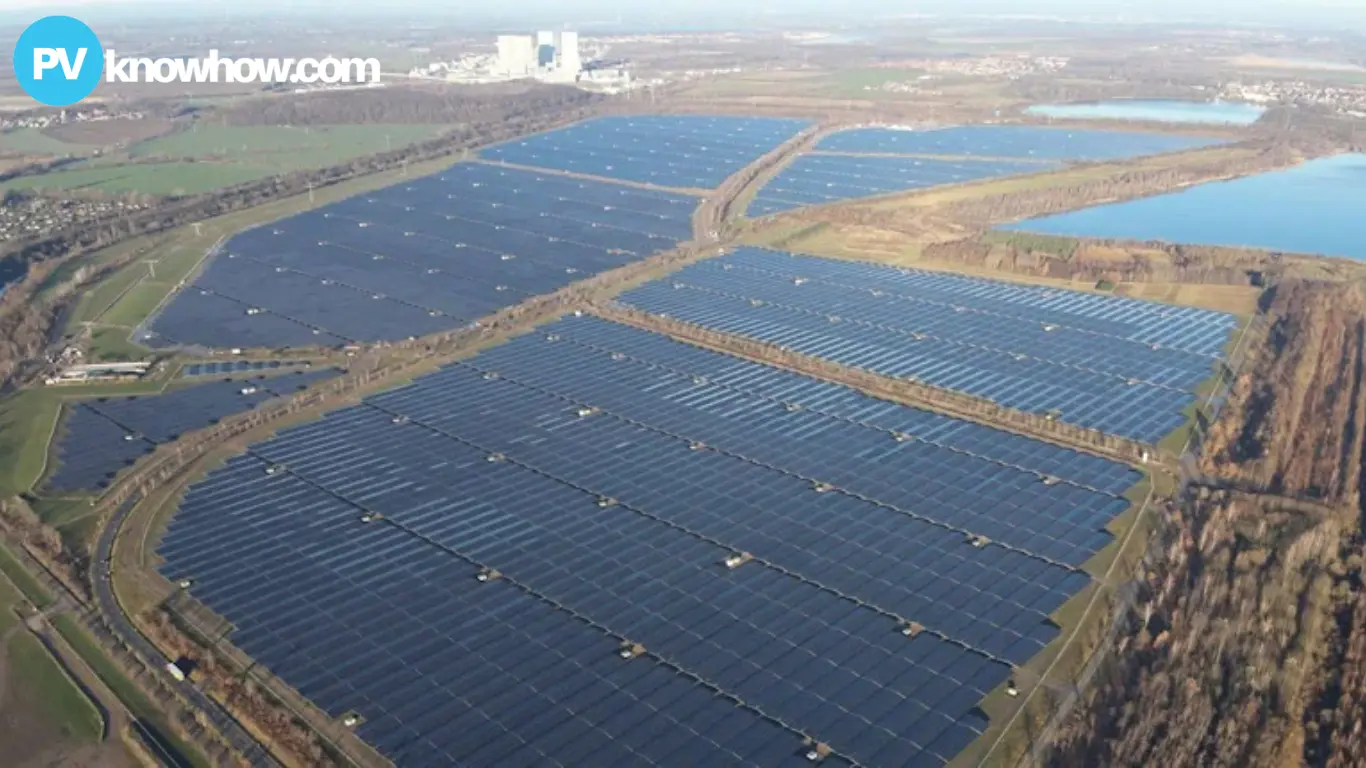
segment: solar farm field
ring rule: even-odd
[[[250,361],[246,360],[232,360],[230,361],[214,361],[194,363],[188,363],[181,368],[179,375],[184,378],[195,378],[211,376],[227,376],[275,371],[281,369],[308,365],[307,361],[273,360]]]
[[[1104,526],[1129,506],[1119,495],[1139,478],[1128,466],[868,397],[853,391],[589,317],[569,318],[257,445],[190,489],[159,546],[163,573],[233,624],[230,640],[332,715],[360,714],[358,734],[403,765],[781,765],[806,763],[807,736],[831,749],[826,763],[886,766],[941,765],[954,757],[988,726],[977,703],[1059,633],[1047,617],[1090,582],[1078,566],[1110,540]]]
[[[224,417],[253,408],[269,399],[289,394],[338,373],[334,368],[264,378],[240,379],[199,384],[157,395],[134,397],[104,398],[76,403],[68,407],[56,449],[59,465],[46,481],[46,489],[57,493],[104,488],[116,474],[163,443],[172,441],[180,434],[209,426]]]
[[[1069,162],[1106,161],[1199,148],[1219,143],[1216,139],[1104,130],[1076,130],[1022,126],[961,126],[930,130],[863,128],[838,132],[821,139],[814,152],[801,155],[770,180],[749,205],[747,215],[762,216],[810,205],[825,204],[849,199],[1049,170]]]
[[[548,293],[588,276],[640,260],[690,238],[694,197],[469,163],[459,164],[437,174],[338,202],[230,238],[192,287],[180,293],[150,324],[151,342],[226,347],[334,346],[352,342],[394,341],[457,327],[536,295]]]
[[[801,353],[891,377],[906,378],[992,400],[1013,409],[1051,415],[1065,422],[1153,444],[1185,423],[1184,409],[1194,401],[1197,386],[1209,377],[1237,323],[1235,316],[1211,311],[962,276],[810,257],[756,249],[741,249],[725,257],[702,262],[622,295],[622,303],[698,326],[785,347]]]
[[[840,132],[824,138],[816,147],[820,151],[866,154],[897,154],[991,158],[1030,159],[1045,161],[1109,161],[1202,148],[1223,143],[1220,139],[1165,134],[1103,130],[1086,130],[1015,125],[976,125],[927,130],[906,130],[882,128],[864,128]]]
[[[1058,166],[1051,163],[1018,161],[957,159],[953,160],[924,157],[860,156],[837,154],[809,153],[798,157],[762,188],[748,207],[747,216],[760,216],[787,211],[805,206],[826,204],[843,200],[1011,175],[1041,172]]]
[[[601,118],[556,131],[518,139],[486,149],[481,154],[485,159],[673,188],[711,189],[809,127],[811,121],[790,119],[694,116],[634,116]]]

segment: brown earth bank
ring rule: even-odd
[[[1360,374],[1366,302],[1357,286],[1287,281],[1270,292],[1263,304],[1269,332],[1206,440],[1206,454],[1177,504],[1168,507],[1115,656],[1106,660],[1082,707],[1054,734],[1045,759],[1051,765],[1166,766],[1360,766],[1366,758],[1366,595],[1362,588],[1362,512],[1358,504],[1362,442]]]

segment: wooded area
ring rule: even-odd
[[[1366,302],[1356,285],[1286,281],[1265,302],[1271,325],[1267,346],[1254,356],[1207,440],[1201,471],[1164,518],[1159,540],[1118,654],[1107,661],[1086,702],[1054,742],[1049,762],[1056,765],[1170,766],[1360,766],[1366,761],[1366,594],[1362,584],[1363,548],[1360,496],[1363,426],[1361,382]]]

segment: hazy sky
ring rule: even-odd
[[[1092,19],[1124,17],[1134,20],[1205,20],[1253,23],[1299,23],[1309,26],[1355,23],[1366,29],[1366,0],[741,0],[516,0],[506,3],[490,3],[485,0],[287,0],[119,0],[0,0],[0,13],[13,22],[61,11],[86,16],[173,9],[180,18],[196,11],[216,13],[303,12],[351,13],[398,15],[420,9],[424,15],[463,20],[472,24],[502,21],[533,21],[539,17],[588,22],[621,16],[628,21],[689,18],[724,26],[727,20],[800,14],[856,24],[862,16],[902,15],[916,13],[1042,15]]]

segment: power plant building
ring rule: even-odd
[[[563,74],[577,76],[582,70],[582,62],[580,57],[578,32],[564,31],[559,33],[556,48],[556,69]]]
[[[499,35],[497,39],[497,72],[512,77],[525,77],[533,75],[537,69],[537,57],[536,38],[530,35]]]
[[[549,82],[574,83],[584,70],[580,52],[578,32],[568,31],[555,32],[543,30],[533,34],[501,35],[497,36],[497,56],[491,72],[496,76],[516,79],[531,77]]]

